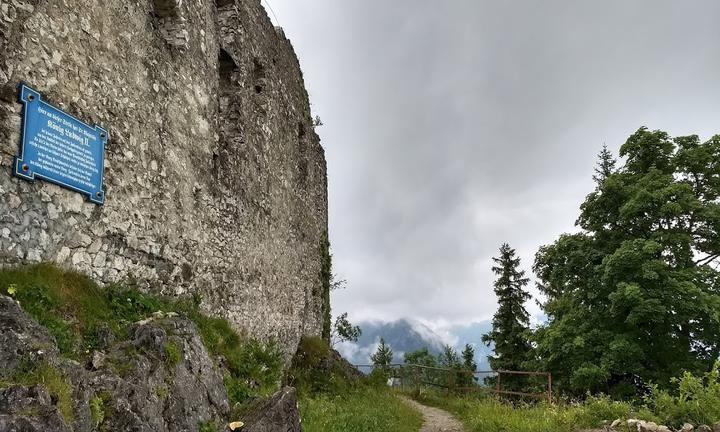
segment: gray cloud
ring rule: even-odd
[[[717,132],[720,93],[720,29],[715,22],[720,10],[718,1],[489,1],[269,0],[298,54],[315,111],[326,125],[319,129],[329,163],[330,224],[335,270],[349,280],[349,290],[334,293],[334,310],[349,311],[352,319],[391,319],[406,316],[448,324],[488,318],[495,310],[490,259],[504,240],[519,250],[528,271],[536,248],[573,229],[579,204],[592,187],[591,176],[596,154],[604,141],[615,151],[628,135],[643,124],[679,135],[696,133],[705,138]]]

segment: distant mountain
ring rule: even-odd
[[[404,354],[426,347],[433,353],[438,354],[444,345],[448,344],[454,347],[459,351],[468,343],[474,346],[476,351],[476,360],[479,370],[488,370],[487,355],[493,351],[484,345],[481,340],[482,335],[490,330],[491,326],[489,321],[478,322],[460,326],[453,326],[440,334],[421,322],[409,319],[401,319],[393,322],[362,322],[358,323],[362,330],[362,334],[357,343],[344,343],[336,347],[341,354],[353,364],[371,364],[370,357],[376,350],[381,337],[390,345],[394,353],[394,362],[402,364]]]
[[[457,339],[456,347],[459,351],[463,349],[466,343],[473,346],[475,350],[475,357],[477,365],[477,370],[491,370],[486,356],[493,354],[493,347],[486,346],[482,341],[482,335],[487,333],[492,329],[492,325],[491,321],[482,321],[468,324],[469,325],[460,325],[454,326],[449,329],[449,333],[453,334]]]

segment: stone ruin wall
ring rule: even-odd
[[[288,359],[302,334],[320,335],[322,318],[321,244],[327,233],[327,185],[324,153],[313,127],[307,94],[294,50],[280,28],[274,28],[258,0],[0,0],[0,265],[48,261],[84,272],[105,284],[132,276],[145,284],[146,288],[172,295],[200,293],[206,311],[223,316],[255,337],[278,339]],[[88,123],[101,125],[109,131],[105,173],[106,203],[102,207],[87,202],[83,196],[42,181],[31,183],[11,177],[13,158],[19,151],[22,106],[17,102],[17,85],[23,81],[42,93],[44,99]]]

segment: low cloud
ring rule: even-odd
[[[315,113],[321,116],[325,125],[318,129],[326,151],[329,172],[330,228],[335,270],[349,281],[349,289],[333,293],[334,311],[348,311],[352,320],[414,318],[433,323],[464,323],[489,319],[497,306],[492,287],[491,259],[503,241],[516,248],[528,273],[537,248],[574,229],[580,203],[593,186],[591,177],[596,155],[604,141],[614,151],[641,125],[679,135],[695,133],[708,137],[715,131],[720,95],[720,27],[714,22],[720,14],[720,3],[712,0],[685,2],[661,0],[587,2],[547,1],[492,1],[271,0],[272,6],[299,56]],[[534,316],[541,313],[533,301],[527,305]]]

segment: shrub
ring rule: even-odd
[[[106,392],[102,392],[94,395],[89,402],[89,406],[91,414],[91,417],[96,428],[101,425],[108,415],[108,408],[107,404],[110,399],[110,395]]]
[[[675,378],[671,381],[677,385],[677,394],[674,395],[665,390],[660,390],[657,386],[653,386],[651,393],[645,400],[648,409],[654,413],[664,425],[679,426],[685,422],[696,424],[712,424],[720,420],[720,360],[714,366],[712,370],[701,377],[697,377],[686,371],[680,378]]]

